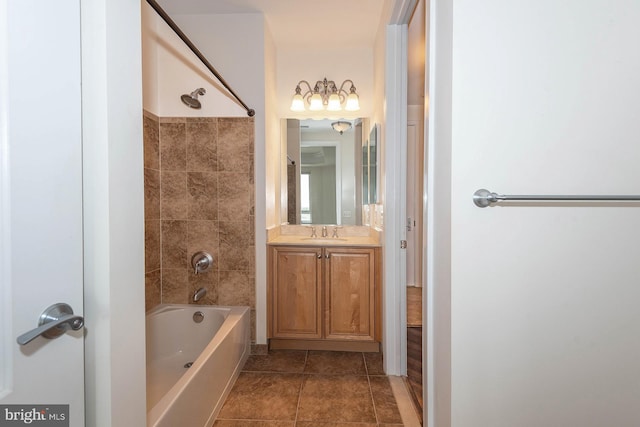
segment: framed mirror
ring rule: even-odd
[[[287,159],[287,219],[290,224],[317,224],[362,225],[362,208],[364,196],[369,197],[361,185],[363,172],[363,129],[366,129],[365,119],[310,120],[284,119],[282,129],[286,131]]]
[[[378,156],[379,148],[379,124],[373,124],[369,137],[368,152],[368,176],[369,180],[368,187],[368,193],[367,204],[376,204],[378,200],[378,196],[379,168]]]

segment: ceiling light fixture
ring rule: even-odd
[[[352,127],[352,123],[345,121],[337,121],[332,123],[331,122],[331,127],[341,135]]]
[[[351,80],[347,79],[338,88],[334,81],[325,79],[321,81],[317,81],[313,89],[306,80],[302,80],[297,84],[290,108],[292,111],[301,112],[306,111],[305,101],[310,111],[319,111],[323,110],[332,111],[341,111],[343,103],[345,111],[357,111],[360,109],[359,102],[359,97],[356,92],[356,88]],[[344,88],[347,83],[351,85],[348,93]],[[306,86],[307,89],[303,95],[301,85]]]

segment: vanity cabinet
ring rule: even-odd
[[[378,280],[379,248],[361,247],[327,247],[271,246],[269,252],[269,301],[268,305],[269,337],[273,348],[340,349],[349,349],[367,351],[377,351],[380,333],[379,314],[380,302]]]

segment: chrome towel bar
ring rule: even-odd
[[[640,195],[501,195],[485,189],[478,189],[473,196],[473,201],[475,205],[481,208],[487,207],[499,202],[506,201],[640,201]]]

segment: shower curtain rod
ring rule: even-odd
[[[170,17],[158,4],[155,0],[146,0],[147,2],[180,38],[200,60],[214,75],[218,80],[228,91],[245,109],[249,117],[253,117],[255,114],[255,110],[248,107],[232,89],[224,79],[190,40]]]

